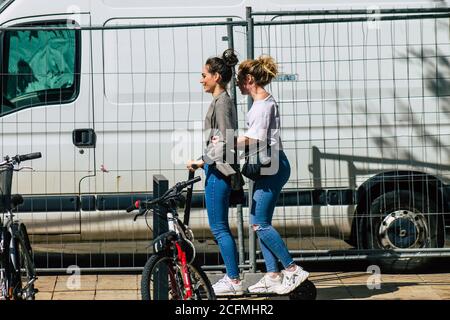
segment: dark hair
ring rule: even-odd
[[[234,67],[238,63],[238,59],[235,53],[232,49],[228,49],[223,52],[222,57],[214,57],[207,59],[205,65],[207,66],[209,73],[217,73],[222,77],[219,83],[223,88],[229,83],[233,75]]]

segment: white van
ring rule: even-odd
[[[323,12],[318,18],[337,20],[296,24],[270,25],[270,22],[314,19],[314,15],[289,17],[272,13],[254,16],[254,55],[271,54],[280,64],[281,74],[270,88],[280,104],[283,126],[282,138],[292,166],[291,180],[286,186],[275,214],[274,224],[289,241],[291,248],[327,248],[330,243],[309,245],[302,238],[334,237],[361,248],[400,248],[443,247],[445,237],[444,214],[448,212],[449,146],[450,120],[448,102],[448,57],[450,51],[448,18],[398,20],[377,20],[378,16],[394,15],[382,9],[431,6],[428,2],[372,2],[348,1],[344,4],[330,1],[303,2],[284,0],[161,1],[129,0],[62,0],[47,2],[36,0],[2,1],[0,12],[2,68],[1,75],[2,101],[0,116],[0,155],[10,155],[41,151],[44,158],[32,162],[35,172],[21,172],[15,176],[13,190],[26,196],[18,217],[27,224],[34,245],[42,243],[62,250],[65,243],[88,243],[90,248],[97,243],[145,240],[150,236],[144,220],[133,223],[132,217],[124,212],[134,197],[152,195],[154,173],[168,177],[169,185],[187,178],[184,162],[202,153],[202,124],[211,97],[203,92],[199,82],[202,65],[208,57],[221,54],[229,45],[227,18],[242,24],[233,26],[234,47],[242,61],[247,57],[246,6],[255,12],[300,10],[359,9],[377,13],[372,22],[380,24],[374,27],[364,22],[339,22],[337,14]],[[198,239],[211,239],[206,214],[202,208],[202,185],[194,188],[199,192],[191,220]],[[246,98],[237,93],[240,128],[245,129]],[[235,229],[236,211],[231,208],[231,225]]]

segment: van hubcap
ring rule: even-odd
[[[379,229],[379,238],[381,246],[385,249],[396,249],[419,248],[427,246],[428,232],[426,217],[422,214],[407,210],[397,210],[386,216],[381,223]]]

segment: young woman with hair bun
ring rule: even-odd
[[[246,60],[239,65],[237,80],[240,91],[245,95],[250,95],[253,99],[253,104],[247,115],[247,123],[248,129],[245,135],[238,137],[237,142],[238,148],[244,148],[253,149],[250,147],[257,145],[270,146],[270,155],[271,163],[276,165],[274,170],[269,170],[254,182],[250,222],[257,234],[265,262],[267,273],[255,284],[248,288],[249,292],[260,293],[269,293],[286,294],[292,291],[308,278],[309,274],[294,262],[284,242],[279,234],[272,226],[272,219],[277,200],[282,189],[290,177],[290,164],[284,152],[280,136],[280,116],[276,99],[264,88],[278,75],[278,68],[273,58],[269,56],[262,56],[256,59]],[[278,266],[279,260],[285,269],[280,272]]]
[[[200,82],[203,86],[204,91],[211,94],[213,98],[206,115],[204,127],[207,132],[206,141],[206,149],[201,159],[188,161],[187,168],[192,171],[199,167],[205,169],[205,200],[210,228],[217,242],[226,267],[226,275],[213,286],[216,295],[239,295],[243,294],[242,284],[239,276],[238,259],[236,244],[230,229],[228,220],[229,202],[231,190],[240,188],[243,182],[239,170],[239,166],[232,161],[226,161],[225,157],[228,149],[234,149],[234,138],[234,133],[238,127],[236,111],[233,103],[227,91],[227,86],[233,75],[233,69],[238,60],[234,50],[228,49],[219,57],[208,58],[202,70],[202,77]],[[211,143],[214,136],[216,143]]]

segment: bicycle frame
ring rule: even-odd
[[[178,255],[181,259],[182,270],[184,286],[186,291],[185,299],[188,299],[192,297],[193,293],[191,281],[188,270],[186,258],[186,254],[178,243],[175,243],[177,249]],[[184,224],[186,225],[189,223],[191,204],[193,185],[189,185],[188,188],[188,192],[186,198],[186,202],[184,220]],[[189,174],[189,180],[194,178],[194,172],[190,171]],[[169,227],[170,229],[170,224]]]
[[[177,239],[172,243],[175,245],[176,253],[176,257],[181,264],[181,268],[183,284],[186,292],[184,296],[184,299],[192,298],[193,294],[193,291],[189,273],[187,260],[186,253],[182,248],[179,242],[181,239],[186,240],[184,233],[181,229],[177,217],[178,215],[176,209],[173,209],[173,213],[170,209],[167,213],[167,217],[168,225],[169,232],[175,232],[177,235]]]
[[[184,287],[186,291],[186,293],[184,299],[187,299],[192,297],[193,293],[192,294],[193,291],[186,260],[186,253],[182,250],[180,245],[177,243],[175,243],[178,254],[179,259],[180,257],[181,263],[181,267],[183,277]]]

